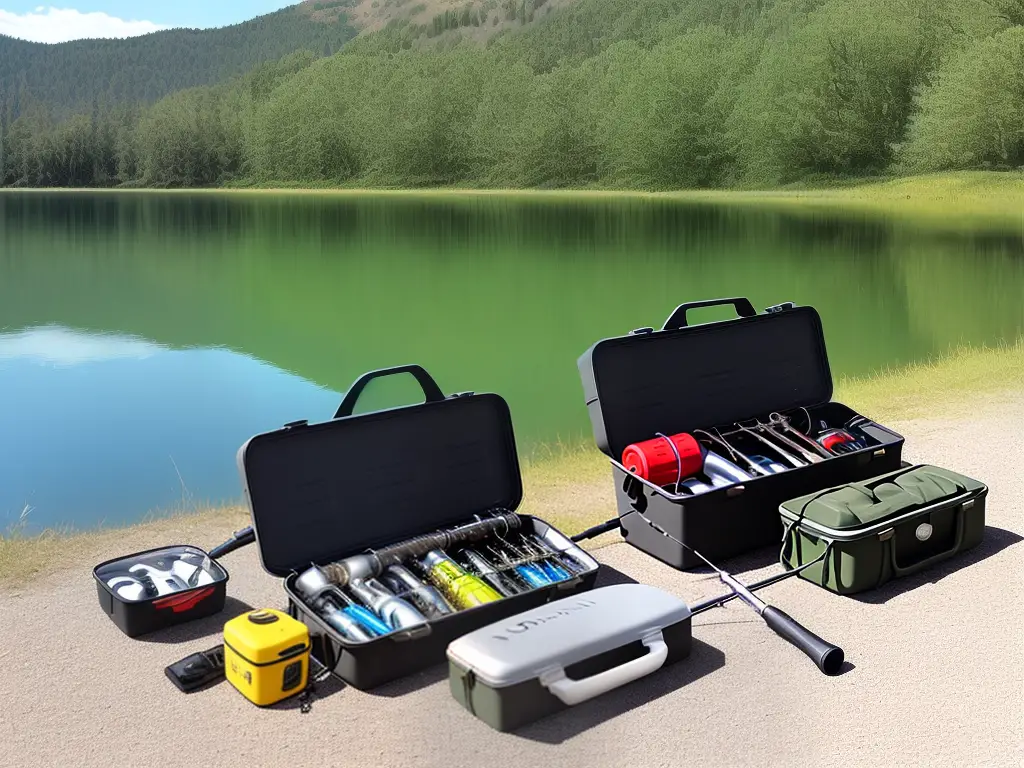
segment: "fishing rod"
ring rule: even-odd
[[[691,552],[716,572],[719,578],[730,590],[729,594],[716,597],[698,604],[691,609],[691,614],[696,614],[737,598],[752,608],[774,632],[808,656],[825,675],[835,675],[839,673],[845,661],[844,651],[813,633],[780,609],[766,603],[754,595],[754,591],[791,577],[822,560],[829,554],[828,550],[815,560],[800,567],[748,586],[741,583],[730,574],[717,566],[692,547],[677,539],[636,509],[626,514],[636,514],[655,530]],[[621,527],[621,518],[616,518],[582,532],[570,538],[575,542]]]

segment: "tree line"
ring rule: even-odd
[[[45,104],[54,114],[64,117],[70,112],[88,112],[95,101],[115,105],[124,102],[150,103],[177,90],[215,83],[244,74],[260,64],[278,59],[303,48],[328,56],[335,52],[356,34],[340,9],[333,20],[313,20],[303,7],[291,7],[235,25],[212,29],[170,29],[132,38],[80,40],[54,45],[29,42],[0,35],[0,105],[18,115],[23,103]]]
[[[696,0],[580,0],[549,19],[479,46],[452,38],[441,44],[412,44],[397,25],[355,41],[328,59],[303,51],[220,85],[179,91],[150,106],[97,106],[65,120],[52,119],[42,107],[0,126],[2,179],[7,186],[207,186],[227,184],[304,185],[563,187],[594,185],[656,189],[758,185],[966,168],[1016,168],[1024,165],[1024,0],[724,0],[716,5]]]

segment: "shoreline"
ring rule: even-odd
[[[628,200],[684,203],[775,210],[798,214],[869,215],[917,222],[939,230],[1010,229],[1024,231],[1024,171],[960,171],[900,177],[867,179],[860,181],[837,180],[827,184],[758,189],[739,188],[672,190],[659,191],[624,188],[572,188],[560,189],[498,188],[463,186],[412,188],[341,186],[261,185],[188,188],[0,188],[0,193],[23,194],[223,195],[228,196],[365,197],[478,199],[499,197],[556,202],[578,200]]]
[[[954,349],[944,356],[917,365],[881,370],[868,378],[837,380],[833,398],[886,425],[941,420],[971,421],[984,411],[1024,400],[1024,336],[1014,342],[999,347]],[[0,589],[19,587],[31,579],[72,564],[89,568],[106,558],[163,545],[190,544],[209,550],[249,523],[248,511],[239,504],[190,510],[153,510],[148,518],[129,526],[78,530],[48,530],[37,534],[0,536]],[[557,447],[521,460],[525,499],[518,511],[542,517],[569,535],[615,516],[616,507],[607,458],[590,442],[578,445]],[[612,533],[587,542],[587,547],[597,549],[618,539]]]

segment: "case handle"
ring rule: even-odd
[[[958,552],[962,544],[964,531],[965,504],[971,502],[966,502],[958,507],[955,539],[951,548],[926,558],[906,567],[902,567],[897,564],[896,551],[896,535],[895,530],[889,540],[890,557],[893,572],[896,577],[901,577],[915,573],[952,556]]]
[[[732,298],[716,299],[684,303],[678,306],[666,321],[662,330],[673,330],[687,326],[686,316],[687,310],[706,307],[732,305],[740,317],[754,317],[757,313],[751,302],[745,298]]]
[[[541,675],[538,681],[566,705],[572,706],[619,687],[651,673],[662,667],[668,657],[668,647],[663,638],[662,632],[659,630],[644,637],[641,642],[650,650],[647,654],[618,666],[581,680],[573,680],[567,677],[563,668],[557,668]]]
[[[352,415],[356,402],[368,383],[374,379],[402,373],[408,373],[414,376],[422,388],[427,402],[445,400],[444,395],[439,386],[424,368],[416,364],[410,364],[375,370],[362,375],[350,387],[336,413],[334,419]]]

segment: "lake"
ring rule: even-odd
[[[494,391],[508,399],[523,456],[553,444],[591,440],[576,359],[593,341],[644,326],[659,326],[682,301],[746,295],[759,310],[787,300],[814,306],[822,316],[833,375],[856,375],[941,354],[954,344],[1011,341],[1024,332],[1024,246],[1020,232],[951,234],[888,221],[776,213],[644,198],[575,198],[181,194],[9,193],[0,195],[0,531],[16,524],[31,532],[55,525],[124,524],[156,511],[239,500],[241,491],[235,451],[252,435],[298,419],[330,419],[350,383],[366,370],[414,362],[428,368],[444,391]],[[410,380],[370,388],[364,409],[418,400]],[[697,320],[726,318],[728,311],[708,309]]]

